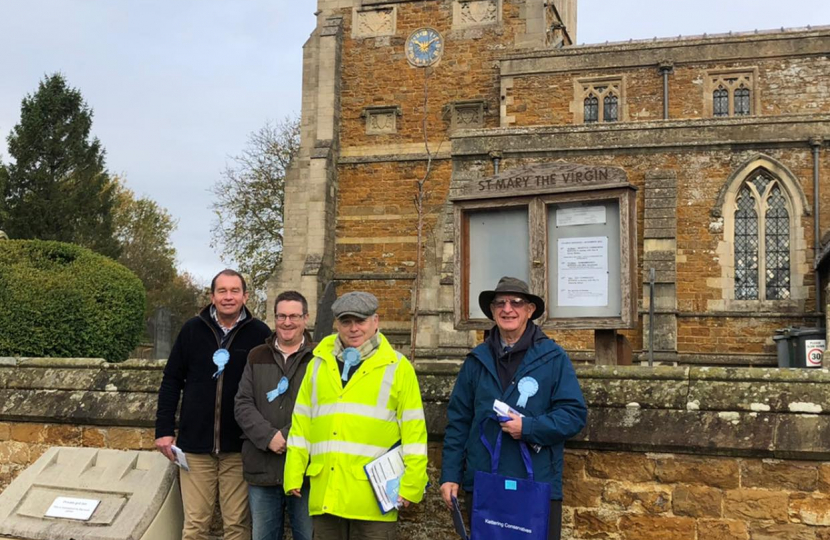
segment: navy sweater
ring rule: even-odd
[[[264,343],[271,333],[266,324],[252,316],[246,307],[246,318],[232,330],[225,341],[231,357],[219,379],[212,378],[217,369],[213,361],[213,354],[219,347],[224,335],[212,319],[208,305],[201,313],[184,324],[176,340],[167,363],[159,391],[156,424],[156,438],[175,435],[175,415],[181,398],[179,429],[176,445],[186,452],[201,454],[221,452],[240,452],[242,445],[242,432],[234,417],[234,400],[249,352],[253,348]]]

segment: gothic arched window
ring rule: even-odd
[[[780,300],[790,298],[790,268],[791,264],[790,225],[790,214],[787,196],[779,181],[762,168],[750,175],[738,192],[734,217],[735,298],[739,300]]]
[[[729,116],[729,93],[723,86],[719,86],[713,93],[713,115],[717,117],[722,116]]]
[[[584,103],[584,122],[589,123],[598,122],[599,116],[598,98],[592,94],[591,94],[585,98]]]
[[[608,93],[604,98],[604,102],[603,117],[604,122],[616,122],[618,119],[618,97],[612,93]]]
[[[750,108],[750,90],[742,84],[741,86],[734,91],[734,115],[748,115],[751,113]]]

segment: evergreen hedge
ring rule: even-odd
[[[138,343],[144,328],[145,291],[139,278],[124,266],[104,256],[79,246],[60,242],[33,240],[0,240],[0,356],[104,358],[112,363],[125,360]]]

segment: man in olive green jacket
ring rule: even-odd
[[[286,442],[288,438],[295,401],[308,364],[312,357],[313,344],[306,328],[308,317],[307,302],[301,294],[294,291],[286,291],[278,296],[275,303],[275,331],[264,344],[251,350],[239,387],[235,402],[235,418],[245,434],[242,449],[243,473],[249,487],[249,498],[253,529],[253,540],[282,540],[285,509],[289,514],[294,540],[311,540],[311,521],[308,510],[308,481],[303,487],[304,498],[286,497],[283,487]]]

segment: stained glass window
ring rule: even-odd
[[[776,300],[790,298],[790,251],[789,218],[785,198],[780,187],[776,184],[772,189],[768,199],[765,220],[765,250],[766,300]]]
[[[599,111],[598,104],[598,98],[592,94],[584,99],[584,122],[589,123],[598,122],[598,115]]]
[[[737,209],[735,213],[735,298],[741,300],[753,300],[759,298],[758,275],[758,243],[759,239],[758,230],[758,218],[755,206],[755,200],[749,187],[745,185],[741,190],[737,202]]]
[[[603,120],[606,122],[616,122],[618,119],[618,97],[610,93],[604,97],[604,101]]]
[[[750,115],[750,90],[742,84],[739,88],[734,91],[734,115]]]

